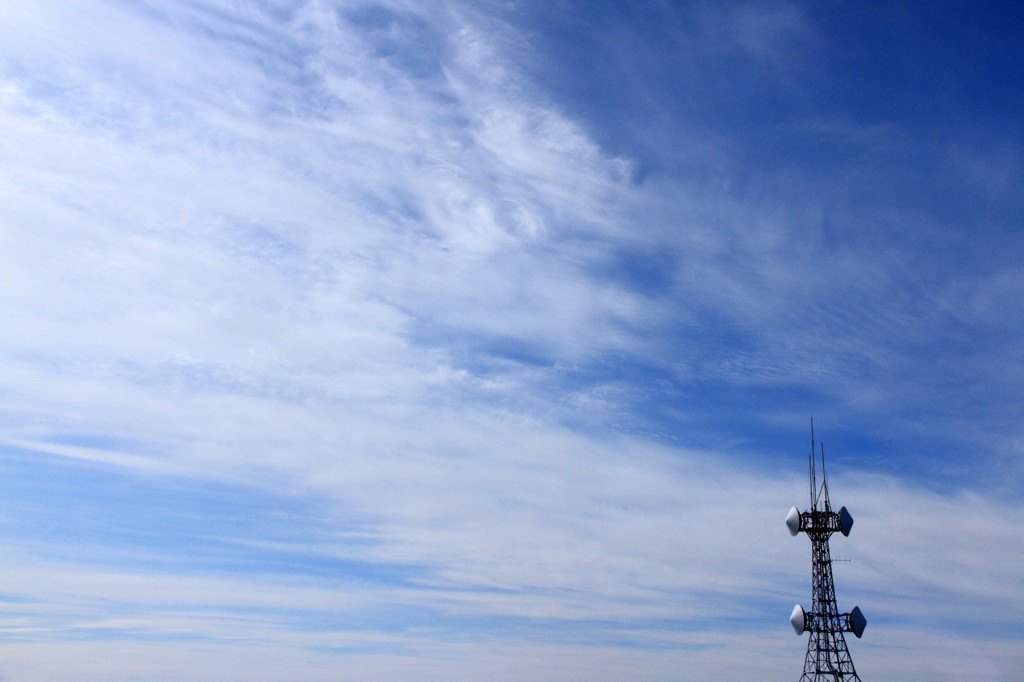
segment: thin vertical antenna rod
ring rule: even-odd
[[[814,456],[815,451],[814,425],[812,416],[811,421],[811,449],[809,459],[809,473],[811,509],[816,511],[816,482]]]
[[[825,462],[824,446],[823,443],[819,443],[821,454],[821,466],[823,474],[823,478],[822,489],[824,497],[825,507],[825,511],[831,511],[829,495],[827,474]]]

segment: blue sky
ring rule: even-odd
[[[804,505],[810,416],[828,452],[834,500],[854,513],[854,533],[833,543],[840,608],[862,607],[870,624],[850,650],[863,678],[1015,680],[1021,668],[1024,450],[1021,151],[1021,12],[988,3],[437,2],[9,0],[0,5],[0,313],[0,471],[6,492],[0,499],[0,674],[4,679],[655,680],[789,679],[798,675],[805,645],[785,622],[793,603],[809,601],[809,545],[782,524],[789,505]]]

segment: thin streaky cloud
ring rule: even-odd
[[[8,3],[0,9],[0,205],[0,312],[8,324],[0,342],[0,466],[12,488],[1,514],[0,605],[10,619],[0,673],[21,679],[66,678],[70,659],[81,679],[203,679],[214,668],[226,679],[623,679],[782,677],[798,665],[805,643],[790,634],[784,615],[806,592],[808,547],[784,532],[784,510],[802,501],[808,415],[825,429],[837,498],[854,510],[857,528],[834,549],[854,560],[836,570],[842,604],[863,606],[872,629],[852,647],[864,676],[1008,678],[1020,659],[1011,640],[1024,596],[1012,588],[1021,556],[1019,381],[1019,204],[1012,192],[1020,134],[999,117],[1017,95],[995,87],[967,98],[968,83],[991,78],[992,51],[964,63],[934,44],[926,27],[958,46],[973,41],[942,9],[889,8],[902,22],[798,3],[718,9],[698,4],[631,8],[610,3],[394,2]],[[930,59],[948,75],[928,88],[920,64]],[[1006,35],[988,32],[992,49],[1009,50]],[[997,18],[976,7],[971,20],[987,26]]]

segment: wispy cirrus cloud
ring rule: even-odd
[[[803,428],[810,405],[829,423],[875,424],[879,411],[894,410],[898,424],[874,441],[840,435],[840,467],[858,523],[847,587],[878,626],[922,660],[932,655],[921,633],[954,642],[995,679],[1015,654],[997,634],[1017,621],[984,611],[1019,564],[1018,498],[999,489],[993,503],[980,495],[977,473],[950,485],[963,466],[950,457],[928,469],[940,494],[895,482],[920,456],[888,462],[876,453],[934,426],[933,441],[967,438],[1013,411],[958,420],[941,394],[955,384],[986,407],[1012,384],[1012,316],[1001,318],[1016,289],[1008,264],[932,274],[938,255],[908,249],[945,230],[915,206],[855,205],[848,175],[820,189],[814,169],[784,156],[761,166],[764,184],[750,185],[753,130],[710,127],[702,116],[744,99],[723,85],[689,117],[675,113],[708,73],[737,73],[753,59],[790,92],[814,69],[785,46],[791,36],[823,51],[814,15],[795,4],[779,14],[754,7],[665,15],[655,45],[679,45],[679,92],[661,100],[636,27],[627,21],[603,35],[600,15],[589,18],[592,34],[615,44],[614,83],[631,74],[650,107],[609,100],[607,121],[548,89],[534,73],[554,42],[513,9],[470,3],[112,3],[8,3],[0,12],[2,163],[13,170],[0,187],[8,229],[0,231],[0,311],[11,324],[0,343],[5,464],[21,488],[4,521],[12,552],[0,569],[16,644],[7,660],[18,675],[59,678],[59,655],[39,664],[41,645],[74,657],[81,638],[94,647],[88,668],[95,679],[153,677],[171,661],[179,679],[216,667],[235,678],[336,675],[343,664],[353,679],[482,677],[621,679],[625,669],[720,679],[752,676],[733,655],[740,641],[759,650],[763,664],[784,675],[803,648],[781,621],[805,589],[805,549],[788,541],[779,518],[804,487],[772,438]],[[810,113],[784,128],[846,130],[843,138],[861,153],[901,141],[890,126]],[[779,632],[755,636],[769,613],[781,613]],[[964,639],[943,623],[967,620],[976,634]],[[889,238],[896,225],[916,221],[923,231]],[[608,140],[608,119],[623,125],[620,145]]]

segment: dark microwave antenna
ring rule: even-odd
[[[867,621],[856,605],[849,613],[839,613],[836,601],[829,545],[829,538],[836,530],[848,537],[854,520],[845,507],[833,512],[830,502],[823,445],[820,450],[821,484],[817,480],[813,419],[811,425],[811,451],[809,459],[810,509],[801,513],[795,506],[788,513],[786,524],[792,536],[804,531],[812,542],[812,605],[810,611],[805,611],[799,604],[794,607],[789,621],[798,636],[805,632],[810,633],[801,682],[846,681],[860,682],[846,644],[844,633],[851,632],[859,639],[862,635]]]

